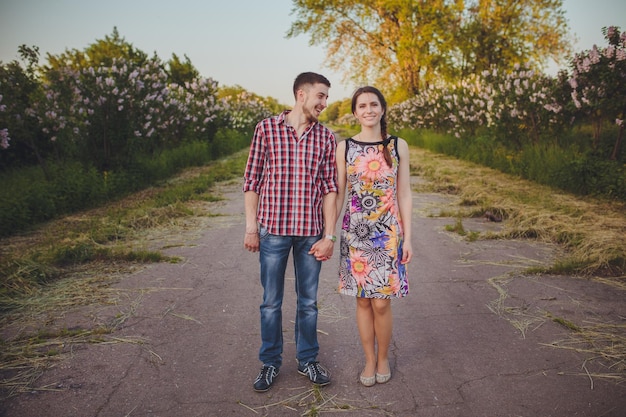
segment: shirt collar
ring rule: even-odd
[[[278,115],[278,119],[277,120],[278,124],[286,125],[286,115],[290,113],[292,111],[290,110],[286,110],[284,111]],[[310,130],[312,128],[316,125],[319,124],[319,120],[314,122],[310,123],[305,130],[306,131]]]
[[[278,124],[286,124],[286,115],[292,110],[286,110],[284,111],[278,115],[278,120],[277,118]]]

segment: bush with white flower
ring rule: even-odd
[[[23,58],[29,62],[26,68],[15,61],[6,65],[0,64],[0,151],[12,148],[0,155],[7,160],[9,154],[19,154],[16,159],[29,152],[38,155],[40,164],[44,166],[46,158],[79,160],[100,170],[106,170],[118,166],[126,166],[138,156],[153,154],[161,150],[174,148],[189,140],[212,142],[219,128],[249,131],[261,119],[270,115],[273,109],[271,102],[241,89],[237,95],[220,98],[218,84],[215,80],[199,76],[188,61],[187,75],[181,78],[179,73],[175,83],[166,69],[167,65],[156,56],[150,58],[127,43],[114,31],[113,35],[91,46],[84,51],[69,51],[57,56],[49,56],[49,64],[43,68],[36,65],[39,58],[37,48],[20,47]]]
[[[571,91],[571,101],[577,110],[579,117],[584,117],[592,123],[593,129],[593,146],[597,148],[602,128],[605,122],[615,123],[619,128],[611,159],[616,159],[622,142],[624,130],[624,120],[626,116],[626,32],[621,32],[619,27],[611,26],[602,30],[608,44],[605,48],[595,46],[590,50],[584,51],[576,55],[571,64],[571,77],[568,81]]]
[[[519,146],[525,139],[537,143],[542,134],[549,130],[561,108],[555,101],[551,93],[552,87],[550,79],[544,75],[517,65],[514,71],[506,73],[493,69],[454,84],[432,86],[414,98],[393,107],[390,112],[390,121],[398,126],[412,128],[428,128],[453,134],[458,138],[475,136],[478,131],[492,131],[495,136],[505,138]]]

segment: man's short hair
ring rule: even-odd
[[[326,85],[330,88],[331,84],[327,78],[322,75],[312,72],[304,72],[299,74],[294,81],[293,88],[294,97],[298,96],[297,95],[297,91],[307,84],[313,85],[318,83]]]

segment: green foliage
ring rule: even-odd
[[[4,295],[8,292],[21,287],[20,292],[28,294],[37,286],[48,283],[58,278],[61,274],[60,270],[47,262],[42,262],[35,256],[11,260],[2,264],[3,269],[0,273],[0,290],[0,295]]]
[[[379,87],[389,91],[399,90],[405,98],[418,92],[424,85],[422,77],[431,82],[437,75],[437,70],[448,63],[449,52],[453,45],[453,37],[450,28],[455,27],[454,21],[460,16],[462,9],[457,2],[437,1],[433,2],[388,0],[375,2],[359,0],[344,1],[340,0],[299,0],[294,2],[294,10],[297,20],[292,24],[288,37],[309,33],[312,44],[326,44],[328,61],[333,68],[346,70],[357,84],[363,84],[364,80],[373,79]]]
[[[479,136],[469,140],[458,139],[453,136],[426,130],[410,130],[404,129],[399,131],[399,135],[407,140],[409,144],[470,161],[546,185],[553,186],[578,195],[589,195],[626,201],[626,166],[623,162],[608,160],[598,156],[591,152],[586,153],[579,151],[577,146],[563,147],[556,144],[528,144],[519,149],[506,148],[499,142],[487,136]],[[584,133],[582,137],[571,138],[573,143],[586,141]]]
[[[129,166],[125,172],[132,176],[132,181],[139,182],[139,186],[142,187],[159,180],[165,180],[185,167],[200,166],[215,158],[215,156],[211,151],[211,144],[203,141],[191,141],[183,144],[176,148],[162,151],[152,156],[146,155],[138,157],[133,165]]]
[[[215,138],[210,147],[212,155],[216,158],[232,154],[250,145],[252,134],[252,130],[248,130],[222,129],[216,134]]]
[[[238,148],[240,144],[213,143],[219,129],[239,129],[250,135],[257,121],[272,114],[270,110],[282,108],[275,99],[259,97],[240,88],[218,96],[217,82],[200,76],[187,57],[182,61],[175,53],[166,65],[156,55],[150,58],[121,37],[115,28],[112,34],[80,51],[74,50],[56,56],[48,55],[48,65],[37,68],[38,50],[20,47],[27,66],[16,62],[0,66],[0,149],[0,156],[3,168],[38,163],[46,175],[50,176],[47,166],[53,161],[80,161],[86,166],[94,166],[100,173],[124,170],[146,157],[153,157],[166,149],[173,149],[188,141],[202,140],[212,144],[219,156]]]
[[[249,92],[239,86],[221,87],[218,92],[218,96],[221,100],[224,110],[224,122],[227,126],[240,131],[251,136],[255,126],[259,121],[283,110],[283,107],[274,98],[264,98]]]
[[[561,1],[545,0],[502,0],[498,1],[489,1],[467,2],[467,13],[457,38],[461,65],[451,67],[462,78],[496,67],[502,71],[513,70],[516,64],[529,64],[534,69],[540,69],[550,57],[558,62],[571,52],[567,37],[568,27],[567,22]]]
[[[457,83],[436,85],[411,99],[392,107],[389,112],[389,122],[402,126],[422,127],[455,134],[459,138],[471,138],[481,134],[489,134],[501,141],[508,147],[520,147],[529,142],[538,143],[546,136],[556,133],[562,125],[561,105],[555,103],[551,93],[554,88],[554,80],[542,74],[529,70],[522,66],[515,66],[514,71],[504,72],[495,68]]]
[[[247,152],[239,152],[233,156],[210,164],[165,182],[146,193],[110,204],[103,209],[79,214],[69,219],[51,223],[43,230],[34,230],[28,237],[8,246],[0,259],[0,311],[16,308],[26,299],[30,299],[45,286],[61,280],[80,265],[96,262],[110,268],[114,263],[123,264],[127,262],[177,262],[178,258],[169,257],[153,251],[137,248],[143,246],[133,241],[139,231],[143,233],[150,228],[175,223],[177,218],[197,214],[195,206],[184,204],[191,200],[215,201],[218,197],[211,195],[211,187],[216,181],[227,180],[240,175],[246,162]],[[34,170],[40,175],[40,170]]]
[[[610,155],[610,159],[618,159],[623,139],[626,116],[626,32],[621,32],[619,27],[611,26],[602,30],[608,44],[607,48],[594,46],[591,50],[578,53],[571,63],[571,77],[567,80],[571,88],[571,99],[568,103],[574,114],[581,116],[590,121],[594,129],[593,134],[593,146],[597,148],[603,126],[607,121],[620,126]],[[569,73],[563,77],[568,77]]]
[[[111,67],[117,61],[128,61],[134,66],[143,66],[148,59],[147,54],[138,49],[121,37],[116,27],[114,27],[111,35],[106,35],[103,39],[97,40],[82,51],[76,50],[67,50],[58,56],[48,55],[48,65],[44,70],[59,70],[65,68],[69,68],[75,71],[91,67]]]
[[[348,117],[352,117],[351,106],[351,98],[347,98],[340,101],[336,101],[328,105],[327,109],[320,115],[320,120],[322,123],[337,124],[345,124],[344,120]]]
[[[461,218],[457,218],[455,224],[453,225],[447,225],[445,226],[445,230],[459,234],[461,236],[466,236],[467,232],[464,227]]]
[[[613,161],[599,158],[588,155],[575,159],[570,159],[561,167],[553,170],[553,178],[552,182],[557,186],[565,190],[582,195],[596,195],[619,199],[626,202],[626,166]]]
[[[425,129],[421,130],[401,129],[397,129],[397,135],[405,139],[409,145],[424,148],[439,153],[451,155],[455,155],[455,149],[458,145],[458,141],[452,136]]]
[[[569,52],[568,29],[561,0],[446,1],[398,0],[295,0],[294,5],[295,20],[288,33],[288,38],[303,34],[309,34],[311,44],[326,46],[328,62],[332,68],[344,70],[357,85],[371,81],[388,94],[392,101],[407,99],[440,80],[456,81],[496,66],[504,70],[511,69],[517,64],[530,63],[537,70],[551,58],[559,60]]]
[[[172,58],[167,63],[168,70],[167,71],[169,82],[178,85],[183,86],[187,83],[193,83],[200,75],[197,69],[193,65],[188,57],[185,54],[185,60],[183,63],[176,54],[172,54]]]
[[[41,170],[31,167],[0,174],[0,181],[4,184],[0,194],[0,237],[7,236],[26,230],[40,223],[57,217],[61,215],[96,206],[105,202],[110,201],[166,179],[188,167],[203,165],[218,157],[220,152],[231,153],[249,145],[250,137],[233,130],[218,131],[216,141],[210,144],[203,141],[189,142],[170,150],[164,150],[153,156],[138,157],[134,163],[124,168],[102,172],[78,162],[68,162],[50,165],[51,179],[46,179]],[[241,173],[244,167],[239,167]]]
[[[8,138],[4,144],[0,139],[0,170],[6,170],[14,166],[37,163],[41,164],[45,169],[43,155],[51,150],[52,146],[47,139],[41,132],[37,119],[31,111],[37,101],[41,99],[42,91],[38,76],[38,70],[37,65],[39,57],[38,47],[21,45],[19,50],[23,63],[15,61],[0,66],[0,129],[6,129]]]
[[[621,146],[626,116],[626,35],[614,26],[603,30],[609,46],[579,53],[572,61],[572,75],[563,70],[555,79],[519,66],[508,72],[495,68],[470,77],[461,83],[435,85],[414,97],[392,107],[389,112],[389,125],[408,128],[407,134],[418,145],[434,151],[454,156],[581,195],[593,195],[626,201],[626,157]],[[410,129],[419,129],[416,135]]]
[[[339,111],[341,102],[335,102],[330,104],[320,116],[319,120],[323,123],[332,123],[336,121],[339,116]]]
[[[39,52],[36,47],[19,47],[23,63],[15,61],[5,65],[0,63],[0,179],[4,183],[0,195],[0,236],[7,236],[58,216],[100,204],[168,178],[186,167],[199,165],[247,147],[257,121],[283,109],[275,99],[259,97],[239,87],[220,89],[214,80],[200,77],[187,56],[183,62],[175,53],[166,65],[156,55],[150,58],[127,41],[114,29],[113,33],[81,50],[68,50],[57,56],[48,55],[48,65],[38,67]]]
[[[548,318],[549,316],[552,320],[552,321],[566,328],[575,332],[582,332],[583,329],[579,326],[569,321],[559,317],[554,317],[550,314],[548,312]]]
[[[133,61],[113,58],[110,66],[85,67],[74,71],[81,61],[46,71],[46,80],[43,85],[46,99],[38,104],[35,109],[51,141],[58,144],[57,149],[63,158],[74,157],[91,163],[102,171],[112,169],[132,163],[136,155],[152,154],[166,148],[172,148],[189,138],[200,138],[208,131],[210,141],[215,130],[212,126],[218,112],[215,96],[218,87],[212,80],[198,79],[184,85],[168,84],[168,77],[158,58],[146,59],[140,67]]]
[[[134,262],[161,262],[168,258],[158,252],[141,250],[139,251],[125,251],[117,252],[110,248],[100,247],[92,241],[80,241],[75,243],[67,245],[62,245],[56,248],[48,254],[49,258],[48,262],[58,268],[64,268],[96,261],[111,261],[116,260]]]

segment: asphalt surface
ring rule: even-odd
[[[357,383],[363,360],[354,317],[355,299],[337,294],[337,256],[323,265],[319,295],[319,361],[332,372],[332,385],[317,390],[297,372],[293,339],[294,304],[293,269],[289,268],[283,315],[285,347],[283,365],[274,385],[267,393],[255,393],[251,385],[261,365],[256,357],[260,343],[259,308],[262,290],[258,280],[258,255],[243,250],[244,220],[243,197],[238,182],[222,185],[224,200],[213,204],[212,212],[222,215],[205,219],[203,226],[160,237],[150,244],[185,260],[177,264],[160,263],[124,276],[114,285],[116,303],[77,308],[50,324],[69,327],[125,319],[108,343],[66,346],[67,358],[45,372],[34,384],[41,389],[6,399],[0,406],[1,417],[218,416],[312,416],[336,413],[351,416],[410,416],[455,417],[481,416],[568,417],[572,416],[619,417],[626,416],[626,383],[620,383],[625,369],[584,352],[572,331],[552,319],[556,317],[577,324],[624,321],[626,313],[623,291],[595,281],[568,277],[522,275],[524,268],[549,262],[560,253],[554,247],[529,241],[497,240],[468,241],[444,229],[456,219],[431,217],[454,199],[448,196],[414,193],[413,244],[415,256],[409,270],[410,296],[393,302],[394,328],[391,352],[392,381],[368,388]],[[478,232],[503,226],[483,219],[464,219],[464,228]]]

